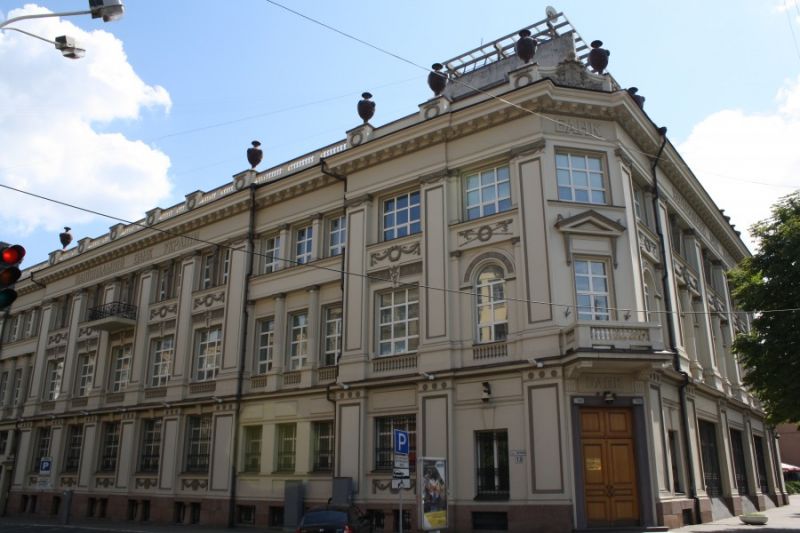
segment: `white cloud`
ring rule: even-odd
[[[746,113],[740,110],[722,110],[709,116],[695,126],[687,139],[678,148],[681,153],[719,207],[725,210],[751,249],[755,249],[754,243],[747,230],[752,224],[769,216],[771,206],[781,197],[800,187],[800,151],[797,146],[800,135],[800,77],[781,88],[776,95],[774,109],[766,113]]]
[[[167,173],[171,162],[163,152],[117,133],[100,132],[96,126],[116,120],[137,120],[143,108],[160,108],[168,112],[172,103],[164,87],[148,85],[140,79],[128,62],[121,41],[105,30],[84,31],[66,20],[55,17],[21,21],[12,25],[52,40],[59,35],[72,35],[86,51],[86,56],[78,60],[65,59],[53,46],[13,31],[0,32],[0,63],[3,73],[0,77],[0,182],[22,189],[79,205],[88,206],[126,218],[136,219],[170,195],[171,185]],[[43,209],[41,202],[6,190],[1,193],[4,198],[14,195],[12,206],[6,203],[0,218],[8,232],[25,235],[37,229],[56,230],[63,226],[89,222],[97,217],[52,204]],[[47,9],[32,4],[8,13],[7,18],[34,13],[48,13]]]

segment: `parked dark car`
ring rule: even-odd
[[[341,507],[329,506],[309,510],[305,513],[295,533],[371,533],[372,529],[368,518],[355,507]]]

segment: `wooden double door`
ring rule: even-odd
[[[582,464],[587,525],[591,527],[607,527],[633,525],[638,525],[640,521],[632,410],[628,408],[598,407],[586,407],[580,410]]]

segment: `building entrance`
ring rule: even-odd
[[[580,410],[581,435],[581,450],[587,523],[588,527],[600,527],[638,525],[640,521],[632,417],[632,410],[627,408],[587,407]]]

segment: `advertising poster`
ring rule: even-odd
[[[424,530],[432,530],[443,529],[447,527],[446,459],[440,458],[422,458],[421,495],[422,522]]]

